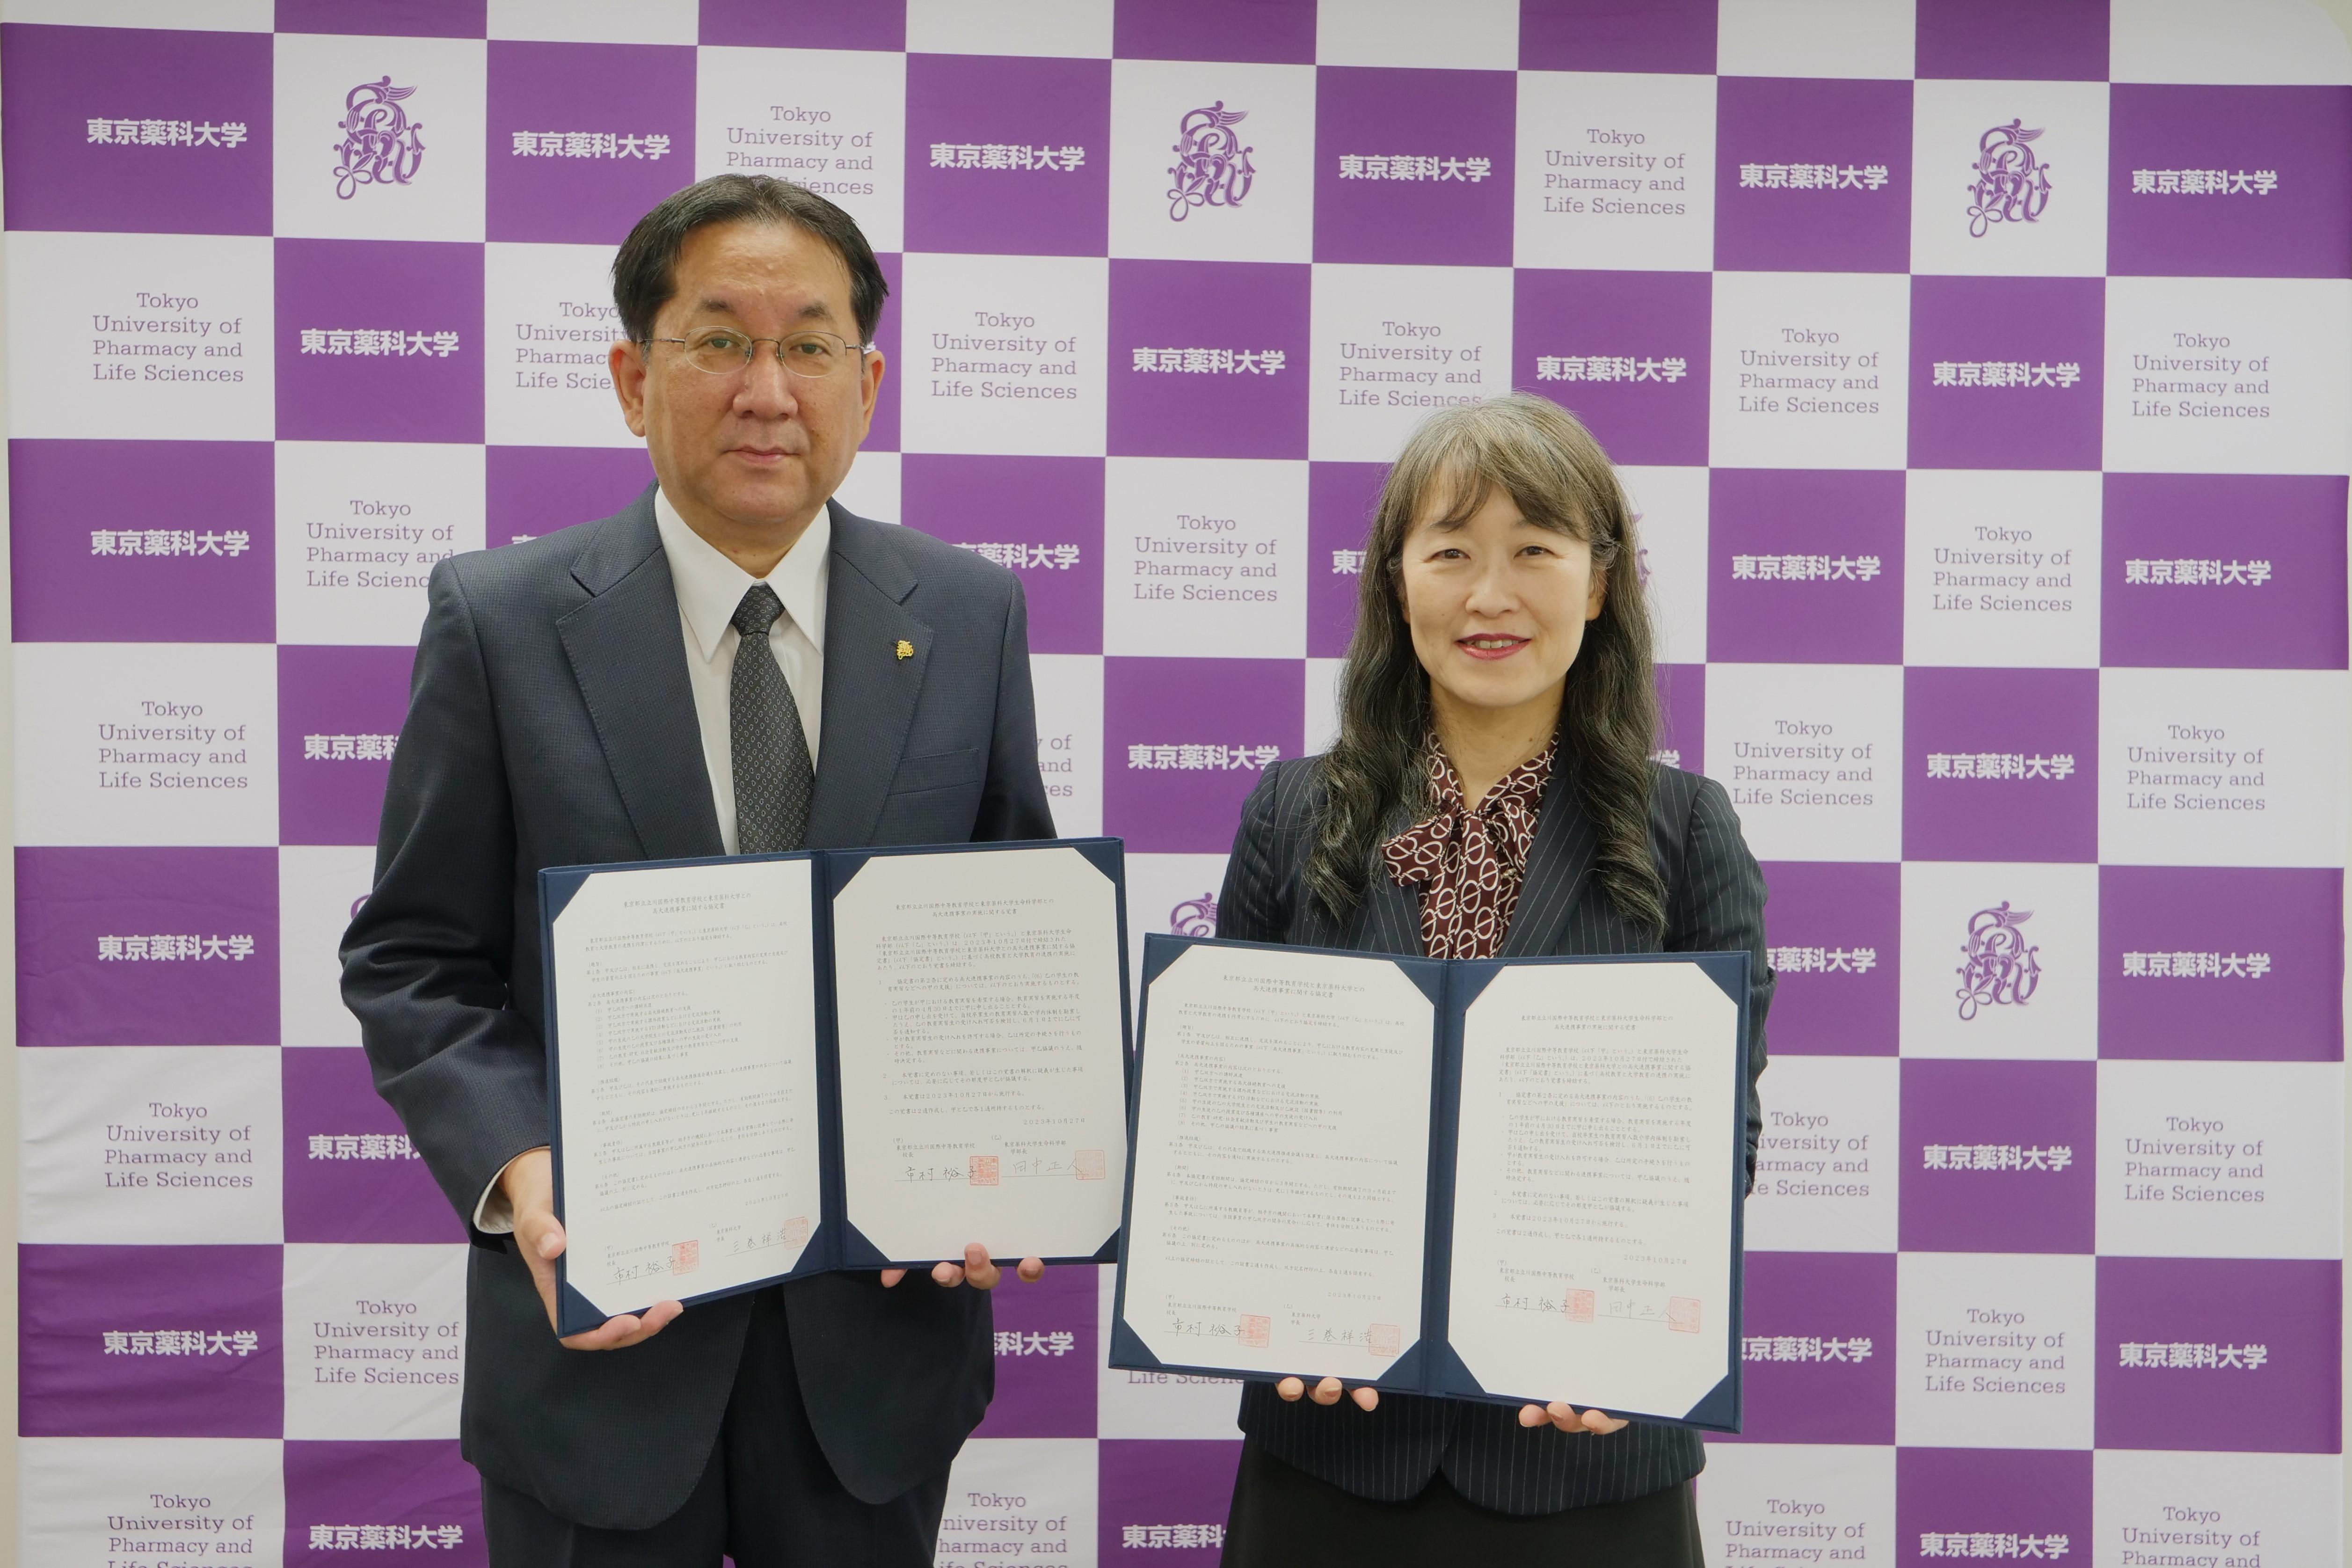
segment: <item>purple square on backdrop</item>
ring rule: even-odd
[[[2098,675],[2096,670],[1911,668],[1905,669],[1904,853],[1906,859],[1990,861],[2091,861],[2096,858]]]
[[[1304,458],[1307,452],[1308,329],[1312,268],[1303,264],[1114,259],[1109,262],[1108,450],[1114,456]],[[1230,369],[1212,358],[1198,369],[1182,369],[1176,350],[1230,351]],[[1267,369],[1268,353],[1282,356]]]
[[[1896,1307],[1895,1256],[1891,1253],[1807,1253],[1751,1251],[1746,1256],[1741,1331],[1745,1342],[1774,1352],[1768,1359],[1747,1359],[1742,1365],[1744,1432],[1736,1436],[1709,1433],[1707,1441],[1874,1444],[1894,1443]]]
[[[1317,72],[1314,259],[1328,262],[1508,266],[1513,249],[1512,185],[1516,140],[1516,76],[1511,72],[1322,66]]]
[[[488,240],[618,245],[646,211],[693,178],[696,54],[691,47],[496,40],[488,44],[486,194]],[[584,144],[559,133],[583,132]]]
[[[20,1430],[25,1436],[278,1437],[282,1430],[281,1247],[275,1246],[26,1246],[18,1247],[21,1323],[19,1350]]]
[[[1709,476],[1708,658],[1715,661],[1777,663],[1900,663],[1902,658],[1905,475],[1887,470],[1715,469]]]
[[[1209,1564],[1219,1563],[1241,1447],[1240,1441],[1105,1439],[1098,1444],[1098,1557],[1105,1563],[1120,1562],[1130,1527],[1145,1530],[1154,1563]],[[1175,1545],[1180,1538],[1196,1544]]]
[[[871,0],[847,6],[814,0],[699,0],[698,42],[708,45],[744,45],[784,47],[898,51],[905,48],[905,7],[901,0]]]
[[[1309,465],[1307,653],[1310,658],[1342,658],[1347,652],[1358,619],[1362,567],[1378,495],[1387,471],[1386,464],[1317,462]]]
[[[1914,277],[1911,281],[1910,396],[1908,460],[1915,468],[2098,469],[2102,464],[2105,282],[2103,279]]]
[[[1899,1246],[1905,1251],[2035,1253],[2090,1253],[2095,1247],[2095,1062],[1974,1061],[1913,1058],[1902,1061]],[[2017,1150],[2017,1164],[1996,1153],[1996,1169],[1976,1169],[1979,1149]]]
[[[402,647],[282,646],[278,649],[280,843],[300,845],[374,845],[392,751],[406,712],[414,649]]]
[[[20,847],[16,850],[17,1013],[20,1043],[26,1046],[275,1045],[278,1042],[278,891],[276,851],[267,847]],[[153,955],[165,937],[173,951],[165,958]]]
[[[1291,659],[1109,658],[1105,660],[1104,832],[1125,837],[1129,852],[1223,854],[1231,850],[1244,799],[1262,775],[1255,755],[1269,746],[1284,760],[1301,756],[1304,732],[1304,682],[1300,662]],[[1253,753],[1249,765],[1234,766],[1229,758],[1238,750]],[[1229,759],[1222,769],[1205,765],[1221,748]],[[1202,765],[1187,769],[1180,763],[1188,755]]]
[[[1703,466],[1707,462],[1711,275],[1704,273],[1519,269],[1516,274],[1512,384],[1545,395],[1580,417],[1618,464]]]
[[[1519,67],[1523,69],[1712,74],[1717,68],[1717,6],[1715,0],[1519,0]]]
[[[1013,562],[1026,597],[1031,652],[1044,654],[1098,654],[1102,648],[1103,597],[1104,461],[1098,458],[910,454],[901,458],[902,523],[1010,565]]]
[[[483,437],[483,254],[481,245],[461,243],[280,238],[276,241],[277,435],[280,439],[479,443]]]
[[[1097,1268],[1084,1265],[1055,1268],[1036,1283],[993,1298],[995,1341],[995,1394],[975,1437],[1092,1437],[1096,1431]]]
[[[2112,275],[2344,278],[2352,274],[2352,207],[2342,195],[2352,184],[2352,86],[2204,86],[2116,83],[2111,89],[2108,272]],[[2165,189],[2183,171],[2228,175],[2225,190],[2181,194]],[[2275,177],[2269,194],[2261,194],[2263,174]]]
[[[1718,83],[1716,267],[1727,270],[1904,272],[1909,266],[1912,98],[1909,81],[1724,77]],[[1824,188],[1817,170],[1835,169],[1836,188]]]
[[[2345,668],[2347,660],[2346,542],[2347,479],[2341,476],[2107,474],[2104,480],[2102,665],[2170,668]],[[2184,574],[2176,563],[2184,560],[2198,563]]]
[[[268,235],[272,226],[272,41],[267,34],[15,25],[0,26],[0,136],[5,146],[5,222],[7,228],[104,232]]]
[[[1923,1551],[1923,1537],[1988,1534],[2036,1540],[2040,1554],[2052,1555],[2051,1537],[2063,1538],[2070,1552],[2080,1552],[2093,1537],[2093,1454],[2086,1450],[1952,1448],[1904,1448],[1896,1451],[1895,1545],[1893,1562],[1903,1564],[1944,1560],[1957,1552]]]
[[[349,1547],[312,1548],[312,1528],[394,1525],[432,1531],[429,1561],[445,1568],[484,1568],[489,1560],[481,1521],[479,1476],[461,1457],[457,1441],[288,1441],[283,1449],[286,1532],[283,1560],[286,1568],[345,1568]]]
[[[2109,69],[2109,0],[1916,0],[1916,76],[1924,79],[1972,79],[2003,80],[2107,80]]]
[[[632,503],[655,478],[646,451],[634,448],[510,447],[490,446],[486,448],[486,535],[491,547],[533,538],[616,513]]]
[[[426,37],[483,37],[487,30],[487,0],[277,0],[275,26],[278,32]]]
[[[268,642],[275,630],[273,447],[267,442],[20,440],[9,441],[14,634],[18,641]]]
[[[1127,58],[1313,64],[1316,50],[1317,6],[1314,0],[1114,0],[1113,55]]]
[[[2184,1060],[2342,1060],[2342,871],[2331,868],[2177,868],[2103,866],[2099,871],[2099,1048],[2102,1058]],[[2175,974],[2175,953],[2212,955],[2221,973]],[[2152,973],[2159,957],[2166,973]]]
[[[900,447],[900,395],[897,372],[900,344],[899,311],[889,301],[901,300],[903,266],[901,253],[877,253],[877,260],[890,291],[875,327],[874,342],[882,354],[886,367],[869,428],[860,446],[865,450],[895,451]]]
[[[1897,1054],[1899,956],[1900,867],[1895,864],[1779,861],[1764,866],[1769,900],[1766,914],[1770,959],[1779,977],[1769,1013],[1769,1040],[1772,1055],[1892,1056]]]
[[[293,1243],[446,1243],[465,1240],[465,1227],[419,1159],[413,1154],[400,1121],[375,1092],[364,1053],[346,1047],[289,1048],[280,1053],[284,1114],[283,1190],[285,1239]]]
[[[1097,256],[1107,254],[1110,69],[1108,60],[915,54],[907,57],[906,248],[932,252]]]
[[[2341,1264],[2333,1260],[2142,1258],[2112,1257],[2097,1260],[2095,1443],[2101,1448],[2337,1453],[2340,1446]],[[2191,1359],[2210,1364],[2171,1366],[2174,1346],[2190,1347]],[[2163,1346],[2165,1365],[2147,1365],[2151,1345]],[[2260,1365],[2246,1366],[2248,1346],[2261,1348]],[[2178,1418],[2184,1408],[2198,1413],[2193,1423]]]
[[[1660,664],[1654,668],[1659,705],[1658,760],[1689,773],[1704,773],[1705,665],[1696,664]]]

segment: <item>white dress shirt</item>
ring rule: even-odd
[[[723,852],[739,853],[731,763],[731,677],[740,635],[730,623],[745,593],[757,582],[766,582],[779,596],[784,611],[769,628],[769,643],[799,710],[813,768],[817,761],[822,714],[824,645],[831,531],[829,509],[824,509],[766,578],[755,578],[693,531],[657,489],[654,510],[677,596],[686,661]],[[476,1205],[474,1224],[487,1235],[512,1232],[512,1215],[495,1177]]]

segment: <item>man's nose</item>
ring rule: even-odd
[[[797,388],[772,344],[762,342],[755,345],[755,353],[740,383],[734,403],[739,411],[761,418],[786,418],[797,412]]]

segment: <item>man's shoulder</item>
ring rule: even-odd
[[[573,604],[588,595],[575,570],[591,552],[606,553],[634,532],[631,510],[613,516],[561,529],[553,533],[452,557],[442,564],[471,604],[512,606],[557,601]],[[658,549],[658,536],[652,539],[650,553]]]
[[[961,591],[984,589],[1001,596],[1017,582],[1015,574],[1005,566],[969,548],[948,542],[913,526],[883,522],[844,511],[835,517],[835,551],[840,552],[846,542],[854,552],[859,546],[895,560],[919,583],[949,586]]]

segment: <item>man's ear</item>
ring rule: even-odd
[[[613,342],[608,351],[608,371],[628,429],[641,438],[646,435],[645,394],[648,367],[643,347],[624,341]]]

